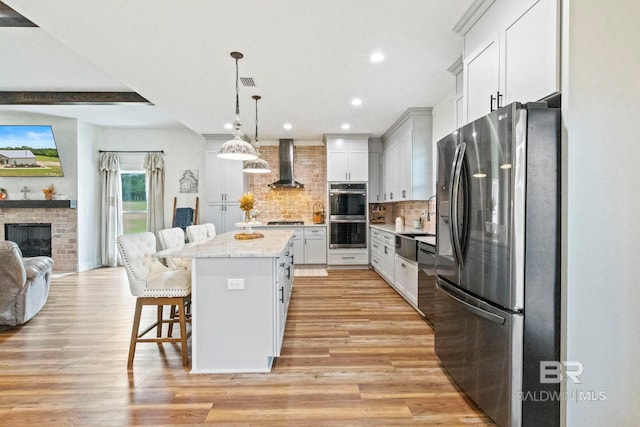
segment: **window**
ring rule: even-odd
[[[123,233],[126,234],[146,231],[147,206],[146,193],[146,183],[144,171],[121,171],[122,193]]]

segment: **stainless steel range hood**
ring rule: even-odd
[[[279,139],[279,147],[280,179],[270,184],[269,187],[276,188],[303,188],[305,185],[294,180],[293,169],[293,154],[294,144],[293,139]]]

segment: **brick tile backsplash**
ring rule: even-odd
[[[300,189],[287,188],[283,189],[273,189],[267,185],[279,179],[278,146],[264,146],[260,148],[261,157],[269,163],[272,172],[268,174],[251,174],[249,180],[250,189],[254,194],[255,199],[256,219],[264,223],[273,220],[301,220],[309,223],[313,223],[313,204],[320,201],[327,211],[326,201],[327,193],[326,170],[326,150],[324,146],[294,146],[294,179],[304,184],[304,188]],[[435,199],[430,202],[424,201],[415,201],[388,203],[383,204],[387,211],[386,223],[393,224],[397,215],[403,214],[406,224],[411,224],[414,219],[423,218],[423,229],[435,233]],[[421,214],[427,210],[430,206],[430,221],[426,220],[427,216]]]
[[[395,220],[397,216],[402,215],[406,225],[412,225],[413,221],[420,218],[422,219],[423,229],[428,232],[435,233],[436,224],[435,215],[435,200],[431,200],[430,202],[424,201],[411,201],[377,204],[372,205],[381,205],[385,207],[386,211],[386,223],[391,224],[395,224]],[[429,217],[430,221],[427,221],[427,217],[426,213],[429,206]]]
[[[309,223],[313,223],[313,206],[317,201],[326,206],[327,185],[326,180],[326,155],[324,146],[294,146],[294,179],[303,184],[305,188],[299,189],[292,188],[276,189],[268,187],[269,184],[279,179],[279,159],[277,146],[264,146],[260,148],[261,157],[268,162],[271,168],[271,173],[265,174],[251,174],[249,180],[250,190],[254,195],[255,200],[256,220],[263,222],[274,220],[301,220]]]

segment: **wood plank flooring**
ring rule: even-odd
[[[0,333],[0,424],[15,426],[109,426],[150,425],[361,426],[437,425],[442,426],[490,426],[492,421],[458,392],[440,366],[433,348],[433,331],[406,302],[373,272],[364,270],[330,271],[327,277],[296,277],[282,352],[271,373],[197,375],[182,367],[179,348],[173,345],[139,344],[132,371],[127,370],[128,342],[135,304],[123,268],[109,268],[68,275],[54,279],[48,303],[38,315],[25,325]],[[149,322],[155,315],[152,309],[142,315]]]

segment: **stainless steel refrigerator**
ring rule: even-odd
[[[436,353],[452,379],[500,426],[560,425],[560,383],[540,379],[541,361],[559,362],[560,355],[560,109],[548,108],[547,103],[513,103],[468,124],[438,142],[437,217],[435,344]]]

